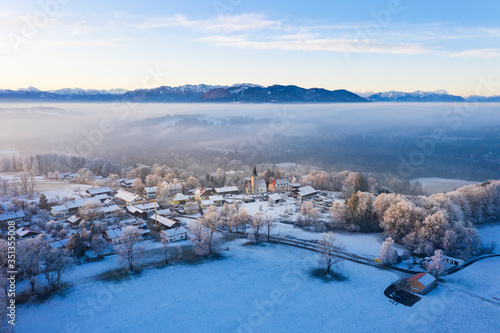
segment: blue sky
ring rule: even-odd
[[[343,88],[353,91],[375,91],[398,90],[408,91],[444,89],[451,93],[462,95],[475,94],[482,77],[500,83],[500,5],[498,1],[463,2],[455,1],[291,1],[230,0],[150,1],[40,0],[3,3],[0,8],[0,89],[14,89],[34,86],[40,89],[53,89],[72,87],[105,89],[116,88],[134,89],[162,85],[255,83],[264,85],[279,84],[293,84],[305,87]],[[500,91],[483,90],[481,94],[500,94]]]

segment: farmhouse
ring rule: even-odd
[[[198,188],[194,193],[196,201],[209,200],[209,197],[215,195],[215,191],[206,189],[204,188]]]
[[[186,228],[182,227],[178,227],[171,229],[162,231],[162,233],[168,236],[168,240],[169,242],[173,242],[187,239],[187,232]]]
[[[94,197],[100,195],[108,195],[108,196],[112,194],[112,189],[109,187],[103,187],[99,188],[89,189],[85,192],[88,194],[92,197]]]
[[[425,273],[419,273],[415,275],[407,280],[407,288],[411,291],[416,293],[425,294],[429,292],[435,285],[435,280],[436,280],[433,276],[428,273],[423,272]]]
[[[224,198],[222,196],[218,195],[219,196],[210,196],[209,199],[210,200],[217,206],[221,206],[224,202]]]
[[[215,205],[214,201],[213,201],[209,199],[210,200],[202,200],[200,201],[200,205],[202,209],[206,209],[212,206],[216,206]]]
[[[292,191],[292,184],[286,179],[275,179],[274,181],[269,184],[269,191],[272,192],[277,192],[279,193],[288,192]]]
[[[115,196],[115,199],[123,201],[127,205],[132,205],[146,200],[141,196],[125,190],[119,190]]]
[[[135,204],[134,207],[135,207],[141,210],[142,210],[148,214],[154,213],[155,209],[155,205],[157,207],[155,202],[147,202],[149,203],[145,203]]]
[[[318,191],[313,188],[314,187],[308,186],[304,186],[306,187],[302,187],[298,188],[297,192],[297,196],[300,201],[302,201],[313,197],[317,195]]]

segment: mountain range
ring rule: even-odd
[[[481,102],[500,102],[500,96],[487,97],[481,96],[471,96],[466,98],[449,94],[445,90],[430,91],[402,92],[398,91],[355,93],[345,90],[329,90],[318,88],[307,89],[292,85],[275,85],[267,87],[245,83],[229,86],[205,85],[187,85],[175,87],[165,86],[148,89],[138,89],[131,91],[122,89],[100,90],[91,89],[87,90],[78,88],[73,89],[67,88],[63,89],[43,91],[33,87],[15,90],[0,90],[0,102],[38,102],[42,101],[53,102],[135,102],[142,103],[153,102],[166,103],[170,102],[227,103],[315,103],[388,102],[462,102],[466,101]]]

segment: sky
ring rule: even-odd
[[[32,86],[45,90],[64,88],[104,89],[121,88],[130,90],[165,85],[203,84],[228,85],[239,83],[252,83],[264,85],[293,84],[307,88],[346,89],[357,92],[398,90],[403,91],[430,91],[443,89],[455,95],[500,95],[500,41],[500,1],[490,0],[477,2],[412,0],[356,1],[320,0],[316,1],[208,0],[175,1],[165,0],[119,1],[73,0],[28,0],[0,2],[0,89],[17,89]],[[484,80],[494,83],[484,88]]]

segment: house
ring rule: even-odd
[[[119,182],[122,187],[127,188],[131,188],[133,184],[134,180],[135,179],[131,179],[123,178],[125,179],[120,179]]]
[[[436,284],[435,280],[436,280],[431,274],[423,272],[424,273],[419,273],[415,275],[407,280],[407,285],[406,285],[409,290],[416,293],[425,294],[427,293],[434,288]]]
[[[275,204],[280,201],[282,200],[282,199],[281,195],[277,193],[272,193],[274,194],[269,195],[268,200],[270,203]]]
[[[215,205],[214,201],[213,201],[209,199],[210,200],[201,200],[200,202],[200,206],[202,209],[206,209],[212,206],[216,206]]]
[[[249,181],[246,182],[245,189],[246,193],[249,194],[255,195],[260,194],[267,192],[267,186],[264,179],[258,179],[258,175],[256,169],[256,167],[254,166],[252,175]]]
[[[203,188],[198,188],[194,193],[196,201],[209,200],[209,196],[217,195],[216,194],[214,190],[210,190]]]
[[[218,195],[216,196],[209,196],[209,200],[211,200],[214,204],[216,206],[222,206],[224,202],[224,198],[222,196]]]
[[[151,187],[145,187],[144,190],[145,195],[147,199],[152,199],[156,198],[157,194],[157,186],[153,186]]]
[[[26,239],[29,238],[34,238],[41,234],[43,234],[42,232],[34,230],[29,228],[23,227],[20,228],[16,230],[16,235],[20,238]]]
[[[175,228],[176,227],[180,227],[180,223],[178,221],[171,219],[165,217],[160,215],[156,214],[156,218],[154,213],[149,219],[154,222],[158,223],[162,225],[167,229]]]
[[[22,222],[25,216],[24,212],[20,210],[20,211],[15,212],[11,212],[0,214],[0,224],[6,224],[9,222],[13,222],[11,221],[18,223]]]
[[[199,212],[200,207],[198,203],[194,202],[191,202],[183,206],[184,215],[185,214],[195,214]]]
[[[313,197],[317,195],[318,191],[313,188],[314,187],[308,186],[304,186],[306,187],[302,187],[298,188],[297,192],[297,196],[300,201],[302,201]]]
[[[235,186],[228,186],[230,187],[225,187],[215,188],[213,189],[217,195],[223,195],[221,196],[227,195],[234,194],[232,195],[238,194],[240,193],[239,189]]]
[[[135,207],[142,210],[148,214],[154,213],[155,211],[155,205],[157,209],[158,208],[155,202],[146,202],[148,203],[143,203],[132,205]]]
[[[103,187],[99,188],[89,189],[85,192],[88,194],[92,197],[94,197],[98,195],[108,195],[108,196],[112,194],[112,189],[109,187]]]
[[[286,179],[275,179],[274,181],[269,184],[269,191],[272,192],[282,193],[285,192],[291,192],[292,190],[292,184]]]
[[[102,202],[103,203],[105,203],[108,199],[112,199],[111,198],[108,194],[98,194],[100,195],[95,195],[94,198],[96,198]]]
[[[142,209],[135,207],[137,206],[129,205],[131,206],[126,206],[126,209],[127,213],[131,214],[132,216],[144,219],[147,219],[148,214],[144,211]]]
[[[455,266],[458,267],[462,266],[465,262],[464,260],[451,257],[443,255],[443,258],[446,262]]]
[[[123,201],[127,205],[134,205],[134,204],[142,202],[146,200],[145,198],[141,196],[125,190],[119,190],[115,196],[114,197],[115,199]]]
[[[159,215],[166,216],[168,216],[172,214],[172,211],[171,210],[167,208],[168,209],[157,209],[157,212],[155,212]]]
[[[122,213],[122,209],[119,206],[115,205],[111,205],[109,206],[104,206],[100,208],[99,207],[99,212],[105,217],[112,217]]]
[[[63,214],[68,214],[72,215],[77,214],[79,209],[83,206],[88,203],[95,203],[99,205],[102,205],[101,201],[94,197],[90,197],[92,198],[80,199],[66,202],[62,205],[54,206],[51,209],[51,213],[52,215]]]
[[[181,193],[177,193],[170,199],[170,203],[173,205],[178,205],[187,203],[189,201],[189,197]]]
[[[78,227],[81,220],[77,215],[73,215],[65,220],[68,222],[72,228],[76,228]]]
[[[64,239],[62,240],[57,240],[49,243],[49,245],[52,249],[61,248],[65,247],[69,240],[70,239]]]
[[[170,229],[162,231],[162,233],[168,236],[168,240],[169,242],[173,242],[187,239],[187,229],[183,227],[178,227],[176,228]]]

